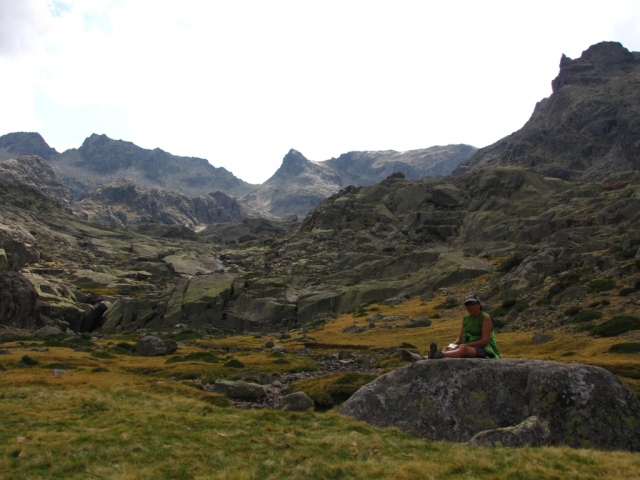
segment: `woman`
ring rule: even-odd
[[[434,359],[446,357],[451,358],[502,358],[497,346],[495,336],[493,329],[493,322],[489,314],[483,311],[479,298],[474,294],[465,296],[464,305],[468,314],[464,317],[459,336],[455,342],[442,350],[438,349],[435,343],[431,344],[428,358]]]
[[[441,350],[437,346],[436,342],[431,344],[428,359],[453,358],[502,358],[497,346],[493,326],[493,322],[489,314],[483,311],[479,298],[474,294],[465,296],[464,305],[468,314],[464,317],[459,336],[454,343]],[[404,350],[400,352],[403,359],[410,361],[415,361],[425,358]]]

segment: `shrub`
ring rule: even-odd
[[[110,359],[117,358],[113,354],[106,351],[94,351],[89,354],[93,357],[103,359]]]
[[[602,313],[598,311],[594,310],[584,310],[579,313],[572,319],[572,323],[584,323],[602,318]]]
[[[510,271],[519,266],[523,262],[524,258],[519,254],[517,254],[512,256],[500,264],[497,270],[500,272],[505,273]]]
[[[597,279],[590,281],[587,285],[591,291],[596,293],[599,292],[609,291],[615,288],[616,284],[615,279]]]
[[[615,344],[610,347],[608,351],[610,353],[618,353],[625,354],[640,353],[640,343],[635,343],[625,343]]]
[[[609,306],[611,304],[610,300],[606,299],[604,299],[599,303],[603,306]]]
[[[183,362],[199,362],[216,363],[221,360],[215,355],[209,352],[194,352],[184,356],[174,356],[166,360],[164,364],[169,364]]]
[[[330,408],[345,401],[349,398],[362,386],[374,380],[377,376],[373,374],[354,372],[350,372],[342,375],[332,375],[303,380],[293,383],[289,389],[291,393],[299,391],[304,391],[314,402],[316,408],[320,410],[325,410]]]
[[[580,307],[576,306],[572,306],[565,310],[564,315],[567,316],[574,316],[578,314],[583,309]]]
[[[136,351],[136,346],[132,344],[125,342],[121,342],[117,344],[116,343],[115,347],[130,351],[132,353]]]
[[[590,329],[592,335],[598,335],[604,337],[616,336],[628,332],[628,331],[640,329],[640,317],[632,316],[617,316],[605,322]]]
[[[224,364],[225,367],[236,368],[242,368],[246,365],[240,361],[236,359],[231,359]]]
[[[26,355],[24,356],[23,356],[19,362],[20,364],[29,366],[33,366],[38,364],[39,362],[36,360]]]
[[[627,287],[622,289],[621,289],[619,293],[619,296],[627,296],[635,292],[636,290],[635,288]]]
[[[110,371],[107,368],[103,367],[96,367],[91,370],[92,373],[105,373]]]

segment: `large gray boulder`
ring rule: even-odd
[[[445,359],[437,361],[420,361],[386,374],[358,390],[339,410],[342,414],[382,427],[394,426],[415,436],[435,440],[466,442],[480,432],[516,426],[533,415],[548,423],[550,445],[565,445],[588,448],[640,450],[640,401],[613,375],[600,367],[520,359],[491,361],[479,359]]]
[[[32,329],[44,326],[44,320],[41,314],[38,302],[38,296],[31,282],[22,274],[17,272],[6,271],[0,273],[0,325],[11,327]]]

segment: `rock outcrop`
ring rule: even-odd
[[[15,184],[20,184],[29,186],[37,190],[49,198],[63,205],[70,205],[72,201],[70,192],[66,185],[61,181],[47,162],[37,155],[23,155],[8,160],[0,161],[0,177]]]
[[[109,225],[126,226],[124,225],[158,223],[172,225],[179,225],[193,229],[202,225],[225,222],[238,221],[246,216],[241,207],[236,200],[221,192],[191,197],[175,191],[141,188],[129,179],[120,179],[112,183],[98,187],[81,200],[76,203],[76,208],[81,216],[89,221]]]
[[[640,450],[640,402],[614,375],[603,369],[591,366],[527,360],[512,360],[446,359],[438,361],[420,361],[386,374],[358,390],[339,410],[342,414],[382,427],[396,427],[418,437],[466,443],[479,433],[516,426],[533,415],[548,423],[548,444],[605,449]]]

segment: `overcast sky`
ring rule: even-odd
[[[92,132],[128,141],[146,149],[160,148],[176,155],[201,157],[251,183],[263,183],[276,171],[288,150],[294,148],[311,160],[326,160],[354,150],[406,150],[458,143],[484,147],[523,127],[538,101],[550,95],[562,53],[575,59],[591,45],[605,40],[618,41],[631,51],[640,51],[640,0],[518,2],[514,1],[342,0],[59,0],[0,0],[0,134],[21,131],[38,131],[58,151],[79,147]]]

